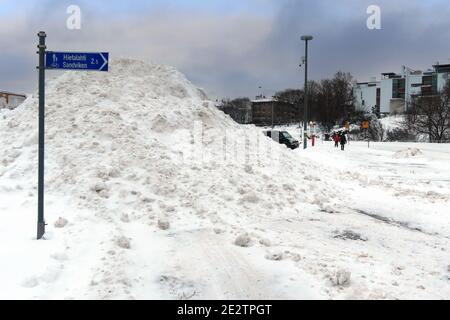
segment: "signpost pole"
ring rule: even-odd
[[[45,69],[62,70],[97,71],[108,72],[109,64],[109,52],[89,52],[85,53],[73,52],[54,52],[46,51],[46,33],[42,31],[38,33],[39,41],[38,49],[39,61],[39,65],[37,68],[39,71],[39,82],[38,86],[39,104],[39,143],[38,166],[38,208],[37,239],[42,239],[45,233],[44,202],[44,169],[45,125]]]
[[[315,123],[312,124],[313,129],[312,138],[312,147],[316,147],[315,146],[316,132]]]
[[[366,137],[368,144],[368,148],[370,148],[370,141],[368,133],[370,126],[370,125],[369,121],[365,120],[362,125],[362,129],[364,129],[366,133]]]
[[[39,39],[38,51],[39,57],[39,106],[39,144],[38,167],[38,212],[37,235],[37,240],[42,239],[45,233],[44,204],[44,158],[45,136],[45,67],[46,33],[41,31],[38,35]]]
[[[368,130],[370,129],[366,129],[366,136],[368,144],[368,148],[370,148],[370,142],[368,134]]]

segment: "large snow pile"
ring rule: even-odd
[[[265,200],[254,197],[255,190],[250,185],[263,174],[256,175],[249,166],[254,165],[238,156],[221,159],[224,138],[236,143],[237,152],[246,153],[248,149],[238,149],[250,141],[240,139],[240,127],[206,100],[205,94],[194,86],[180,73],[171,67],[148,64],[132,60],[119,60],[111,65],[111,72],[107,74],[69,72],[54,80],[48,81],[46,95],[46,191],[68,195],[79,203],[92,209],[99,209],[102,205],[115,203],[122,212],[121,202],[140,211],[139,215],[154,207],[153,201],[159,200],[165,211],[179,214],[181,210],[168,210],[179,206],[187,208],[199,205],[191,202],[196,194],[206,206],[226,197],[228,189],[239,189],[242,204],[251,198],[254,204],[263,204]],[[2,146],[5,146],[0,172],[2,190],[33,188],[37,173],[37,97],[31,97],[14,112],[4,113],[0,126]],[[275,144],[254,130],[246,129],[245,134],[252,143],[260,143],[249,147],[267,155],[266,146],[284,154],[278,165],[269,157],[258,158],[258,168],[269,174],[283,166],[282,161],[288,163],[290,154],[286,148]],[[274,178],[278,188],[283,189],[284,179],[289,177],[289,171]],[[196,124],[200,124],[200,141],[195,141]],[[230,165],[234,172],[224,172],[217,167]],[[294,187],[290,192],[283,192],[281,198],[297,194]],[[199,184],[212,188],[208,194],[203,194]],[[203,153],[204,163],[199,163],[197,153]],[[219,158],[206,158],[217,153]],[[107,216],[112,217],[114,211],[108,211]],[[304,171],[299,164],[298,170]]]
[[[133,242],[129,243],[123,239],[139,237],[135,230],[145,227],[147,233],[190,228],[210,228],[219,234],[228,230],[232,239],[247,231],[241,219],[255,220],[259,216],[277,215],[280,211],[298,214],[308,203],[326,208],[328,200],[325,189],[318,178],[304,175],[306,164],[295,157],[293,152],[265,137],[255,128],[243,129],[209,102],[203,92],[195,87],[180,73],[173,68],[131,60],[117,60],[111,64],[109,73],[81,73],[69,72],[46,83],[46,199],[47,239],[54,239],[58,244],[69,242],[89,245],[94,260],[100,259],[101,252],[113,252],[117,245],[133,248]],[[18,230],[20,221],[27,220],[26,237],[34,233],[37,177],[38,100],[34,95],[15,110],[1,113],[0,128],[0,140],[3,150],[0,166],[0,193],[6,197],[1,199],[2,219],[12,225],[10,230]],[[32,281],[22,279],[23,274],[16,272],[17,281],[27,283],[26,287],[39,287],[46,277],[30,275]],[[115,290],[106,289],[96,296],[111,297],[120,294]],[[145,243],[139,243],[140,250],[135,259],[141,263]],[[100,282],[94,272],[85,279]],[[29,252],[28,242],[23,242],[23,253]],[[103,261],[120,260],[107,254]],[[12,210],[13,202],[4,203],[13,198],[18,199]],[[22,272],[26,274],[32,272],[24,266]],[[11,288],[17,283],[10,276]],[[134,225],[133,231],[126,231],[129,225]],[[56,228],[64,220],[63,228]],[[46,259],[39,265],[48,265]],[[108,278],[107,283],[117,281]]]
[[[183,75],[169,67],[152,65],[130,60],[120,60],[113,64],[109,74],[89,73],[67,73],[60,77],[47,83],[46,102],[46,145],[47,161],[46,166],[47,188],[80,196],[85,195],[88,200],[93,200],[91,191],[99,184],[114,183],[114,178],[123,178],[127,181],[144,181],[149,174],[146,170],[164,166],[164,158],[169,153],[163,137],[173,134],[176,129],[191,129],[195,120],[200,120],[207,125],[219,127],[224,126],[227,119],[219,118],[205,99],[205,95],[187,81]],[[29,99],[14,112],[4,114],[1,124],[1,142],[6,148],[0,173],[3,178],[12,178],[17,184],[20,177],[26,187],[34,180],[36,172],[37,132],[37,96]],[[104,187],[110,190],[111,184]],[[117,194],[122,191],[116,188]],[[189,141],[188,137],[182,139]]]

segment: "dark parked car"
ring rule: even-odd
[[[287,131],[281,131],[271,130],[269,131],[264,131],[264,134],[268,137],[272,138],[272,140],[285,145],[289,148],[294,150],[295,149],[299,148],[299,141],[295,140]]]

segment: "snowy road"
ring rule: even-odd
[[[300,209],[300,213],[281,209],[280,215],[259,213],[241,217],[239,225],[244,226],[255,240],[255,244],[249,248],[239,248],[231,244],[233,238],[224,234],[214,234],[213,230],[193,230],[173,235],[177,242],[182,243],[171,258],[178,267],[178,278],[191,279],[199,291],[191,292],[193,298],[250,299],[450,299],[450,273],[449,269],[450,253],[450,222],[448,208],[450,196],[449,174],[450,146],[437,146],[409,144],[373,144],[369,151],[366,144],[353,142],[345,153],[334,149],[331,144],[323,144],[306,152],[300,150],[295,151],[298,157],[307,157],[315,164],[322,182],[330,181],[330,186],[335,184],[336,176],[340,177],[340,190],[326,189],[325,194],[342,193],[341,202],[333,202],[335,198],[330,196],[328,204],[319,197]],[[331,284],[338,270],[350,271],[352,275],[351,286],[335,286]],[[420,148],[423,155],[416,158],[393,159],[395,153],[409,148]],[[231,234],[240,227],[233,222],[228,225]],[[267,256],[281,256],[280,261],[271,261]],[[414,164],[413,170],[406,164]],[[317,202],[321,210],[316,209]]]
[[[449,214],[450,184],[450,149],[448,145],[373,144],[368,151],[367,144],[352,142],[345,153],[333,148],[332,144],[320,144],[314,149],[295,151],[297,157],[308,158],[320,173],[321,182],[336,185],[336,176],[340,178],[339,189],[320,190],[326,195],[341,194],[340,202],[334,196],[325,201],[322,195],[305,204],[296,211],[279,208],[280,215],[273,214],[273,209],[220,222],[220,229],[210,224],[186,227],[186,218],[182,218],[166,233],[148,232],[148,226],[138,220],[127,224],[100,215],[94,216],[81,212],[66,234],[56,230],[48,234],[49,239],[60,238],[58,242],[51,241],[41,249],[31,238],[33,227],[32,222],[18,234],[6,229],[16,221],[10,216],[1,227],[0,239],[3,244],[19,236],[23,238],[14,251],[3,245],[0,255],[9,259],[2,263],[1,281],[9,290],[1,290],[1,298],[168,299],[440,299],[450,299],[450,222]],[[424,154],[417,158],[393,159],[394,153],[409,147],[419,148]],[[351,271],[351,283],[347,286],[335,286],[332,282],[338,270]],[[247,248],[236,247],[233,243],[240,230],[246,230],[252,239],[252,245]],[[131,239],[132,251],[122,251],[110,240],[124,235]],[[26,201],[24,206],[18,198],[16,208],[9,206],[9,210],[34,211],[34,201]],[[49,199],[49,207],[60,206],[63,200]],[[7,208],[8,199],[1,198],[2,209]],[[30,256],[30,244],[36,252]],[[86,227],[96,225],[95,232]],[[310,186],[314,189],[314,180]]]
[[[374,257],[367,261],[373,272],[365,275],[375,283],[381,280],[387,287],[376,289],[384,296],[390,291],[389,298],[450,298],[450,273],[448,268],[450,236],[450,145],[411,144],[403,143],[372,143],[369,150],[366,143],[351,142],[344,152],[334,148],[332,143],[321,143],[314,149],[309,149],[306,153],[307,158],[320,165],[321,171],[325,165],[324,175],[337,175],[341,177],[342,189],[329,192],[343,192],[346,199],[336,208],[342,217],[335,224],[348,223],[348,229],[358,232],[369,238],[360,249]],[[418,148],[422,153],[416,157],[405,156],[405,151],[409,148]],[[409,286],[398,293],[397,287]],[[385,290],[391,286],[394,290]]]
[[[79,212],[66,234],[56,230],[48,234],[48,239],[61,238],[58,242],[51,241],[41,249],[31,238],[33,222],[18,233],[6,229],[15,223],[14,217],[8,215],[1,227],[0,240],[5,244],[12,238],[22,237],[13,250],[3,244],[0,255],[9,258],[2,263],[1,281],[9,290],[1,290],[1,298],[170,299],[411,299],[450,299],[450,221],[449,214],[450,184],[450,149],[447,145],[373,144],[368,151],[366,144],[353,142],[344,153],[333,148],[332,144],[320,144],[313,149],[295,151],[297,157],[308,158],[319,173],[321,182],[335,187],[337,175],[339,189],[320,190],[317,196],[297,210],[285,210],[279,206],[279,216],[272,209],[220,222],[221,230],[210,224],[186,227],[187,217],[174,224],[171,230],[163,234],[148,231],[148,227],[139,220],[125,224],[105,216]],[[16,212],[34,211],[34,201],[22,201],[17,190],[17,207],[7,206],[11,197],[1,198],[2,210],[7,208]],[[424,154],[416,158],[394,159],[393,154],[408,147],[418,147]],[[332,280],[340,269],[351,272],[351,284],[347,286],[333,286]],[[252,245],[245,249],[232,244],[241,229],[250,234]],[[122,251],[110,240],[123,235],[131,239],[132,251]],[[64,201],[49,198],[48,208],[61,206]],[[314,195],[314,180],[308,193]],[[34,255],[29,254],[30,245],[35,249]],[[335,193],[341,195],[341,201],[336,201]],[[275,260],[268,256],[279,256]]]
[[[349,205],[354,209],[402,222],[410,227],[422,229],[426,232],[440,234],[444,237],[450,238],[450,212],[448,206],[450,199],[450,145],[393,143],[371,143],[370,150],[365,143],[351,142],[346,151],[335,150],[330,143],[319,144],[315,152],[311,148],[307,153],[309,158],[316,163],[319,163],[339,174],[348,191],[346,195],[351,200]],[[404,151],[415,147],[420,150],[421,154],[414,156],[405,156]]]

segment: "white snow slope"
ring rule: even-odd
[[[274,143],[252,127],[241,127],[215,108],[202,93],[173,68],[129,60],[116,60],[107,74],[70,72],[47,83],[46,108],[46,210],[47,232],[45,241],[35,241],[37,194],[37,100],[33,96],[16,110],[0,112],[0,142],[3,150],[0,165],[0,299],[389,299],[450,299],[450,230],[448,215],[450,177],[448,169],[449,149],[428,161],[419,180],[413,172],[424,160],[398,159],[391,156],[403,148],[366,153],[364,146],[354,143],[346,153],[337,152],[330,144],[321,144],[312,151],[293,151]],[[69,222],[59,229],[54,223],[61,217]],[[422,149],[422,158],[432,153]]]

